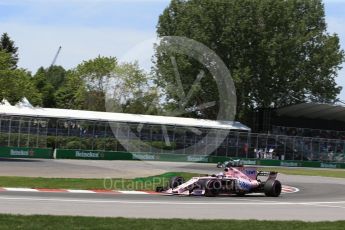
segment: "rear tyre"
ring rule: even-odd
[[[164,190],[164,188],[160,186],[158,187],[156,187],[156,192],[163,192]]]
[[[184,183],[184,178],[182,177],[177,176],[170,178],[169,185],[169,187],[173,189]]]
[[[247,194],[244,192],[237,192],[236,195],[240,197],[243,197]]]
[[[264,186],[264,192],[266,196],[271,197],[277,197],[281,194],[282,186],[280,182],[281,181],[275,180],[267,180]]]
[[[218,196],[221,190],[222,185],[220,180],[216,179],[211,179],[207,181],[206,180],[205,187],[205,196],[208,197],[213,197]]]

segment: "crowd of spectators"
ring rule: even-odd
[[[282,156],[280,156],[276,153],[275,149],[271,148],[257,148],[259,149],[254,149],[254,152],[257,159],[268,159],[285,160],[280,158]]]
[[[279,135],[295,136],[308,137],[320,138],[331,139],[336,139],[345,140],[345,131],[327,130],[316,129],[304,128],[291,127],[277,126],[272,126],[272,134]]]

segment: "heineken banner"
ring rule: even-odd
[[[223,162],[231,159],[227,157],[214,156],[192,155],[175,154],[155,153],[140,153],[118,152],[105,151],[87,150],[67,150],[57,149],[55,154],[55,158],[60,159],[81,159],[104,160],[134,160],[157,161],[184,162],[212,163]],[[301,167],[336,168],[345,168],[345,163],[331,163],[308,161],[291,161],[287,160],[283,161],[279,160],[259,159],[242,159],[245,165],[279,166],[288,167]]]
[[[190,155],[170,154],[163,154],[159,153],[155,154],[151,153],[140,153],[118,152],[105,151],[87,150],[76,150],[56,149],[55,154],[55,158],[60,159],[79,159],[102,160],[135,160],[156,161],[160,161],[183,162],[208,162],[208,156],[194,156]]]
[[[87,150],[74,150],[56,149],[55,152],[55,158],[60,159],[80,159],[101,160],[132,160],[132,154],[127,152],[109,152],[105,151]]]
[[[340,163],[334,162],[330,163],[326,162],[306,161],[296,161],[284,160],[286,161],[279,160],[259,159],[242,159],[243,163],[246,165],[256,165],[269,166],[276,167],[274,166],[291,167],[304,167],[325,168],[345,168],[345,163]],[[208,162],[211,163],[222,162],[230,159],[231,158],[226,158],[214,157],[210,156]]]
[[[0,157],[7,158],[43,158],[47,159],[52,158],[52,151],[51,149],[43,148],[33,148],[15,147],[0,147]]]
[[[56,149],[54,153],[54,158],[61,159],[81,159],[104,160],[134,160],[157,161],[184,162],[213,163],[223,162],[231,159],[227,157],[214,156],[192,155],[173,154],[155,153],[157,154],[149,153],[138,153],[120,152],[85,150],[70,150]],[[331,162],[301,161],[278,160],[260,159],[242,159],[245,165],[279,166],[288,167],[304,167],[327,168],[345,168],[345,163]],[[0,147],[0,157],[7,158],[44,158],[46,159],[53,158],[52,150],[47,148],[34,148],[12,147]]]

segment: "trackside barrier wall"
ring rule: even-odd
[[[53,158],[52,149],[46,148],[37,148],[17,147],[0,147],[0,157],[5,158],[40,158],[49,159]]]
[[[140,153],[118,152],[103,151],[89,150],[91,151],[85,150],[76,150],[56,149],[55,155],[56,159],[79,159],[102,160],[141,160],[164,161],[170,161],[185,162],[192,158],[185,155],[163,154]],[[200,158],[198,155],[195,161],[204,160],[202,161],[207,162],[207,157]]]
[[[135,160],[158,161],[183,162],[214,163],[228,161],[230,158],[227,157],[209,156],[187,155],[175,154],[164,154],[140,153],[118,152],[102,151],[98,151],[74,150],[56,149],[56,159],[79,159],[102,160]],[[289,161],[261,159],[242,159],[246,165],[278,166],[293,167],[305,167],[328,168],[345,168],[345,163],[322,162],[310,161]]]
[[[56,149],[55,155],[56,159],[80,159],[101,160],[132,160],[132,154],[128,152],[111,152],[103,151],[89,150],[91,151],[85,150],[72,150],[60,149]]]
[[[324,168],[341,168],[345,169],[345,163],[329,162],[303,161],[290,161],[272,160],[268,160],[246,159],[245,158],[244,163],[248,165],[254,165],[271,166],[275,166],[294,167],[305,167]]]

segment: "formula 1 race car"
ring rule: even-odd
[[[253,167],[244,167],[241,160],[232,160],[226,162],[217,164],[217,168],[224,168],[223,172],[216,174],[199,177],[194,177],[185,182],[182,177],[173,177],[170,179],[168,187],[165,188],[161,187],[157,187],[156,191],[174,195],[202,195],[212,197],[222,194],[243,196],[250,193],[263,193],[269,197],[277,197],[281,194],[282,187],[281,183],[277,180],[277,172],[269,172],[257,171],[257,168]],[[266,177],[266,181],[261,181],[258,177]]]

